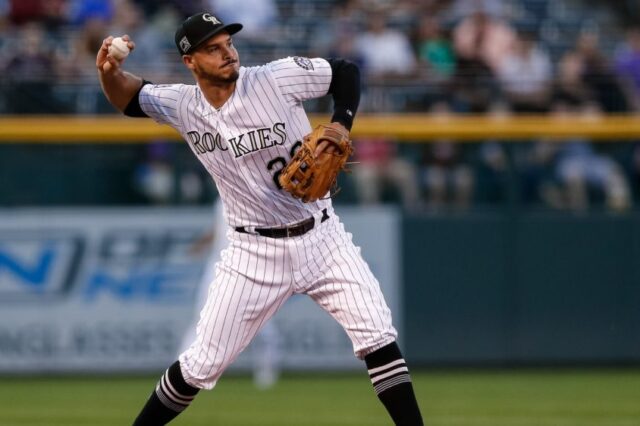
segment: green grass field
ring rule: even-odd
[[[421,372],[413,374],[416,392],[428,426],[589,426],[593,425],[624,426],[640,426],[640,370],[532,370],[528,371],[465,371]],[[233,376],[223,378],[214,391],[201,393],[192,406],[171,424],[187,426],[209,425],[240,426],[315,426],[334,425],[371,426],[391,424],[363,373],[362,375],[332,375],[325,377],[318,375],[287,375],[270,391],[261,391],[254,388],[249,378]],[[0,378],[0,426],[103,426],[130,425],[154,384],[156,377],[131,378],[14,378]]]

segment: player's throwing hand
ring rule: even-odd
[[[116,58],[114,54],[110,53],[110,48],[114,40],[114,36],[109,36],[103,40],[101,47],[98,52],[96,60],[96,66],[101,73],[109,73],[114,72],[120,68],[126,57]],[[127,46],[130,52],[135,48],[135,44],[128,35],[124,35],[121,37],[127,44]]]

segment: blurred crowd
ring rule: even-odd
[[[96,52],[106,34],[129,34],[136,43],[136,52],[127,59],[127,68],[155,82],[192,81],[179,60],[173,41],[174,29],[185,16],[203,9],[212,10],[226,21],[241,21],[246,28],[235,37],[245,66],[289,55],[343,57],[359,63],[364,75],[362,111],[377,112],[428,111],[433,114],[481,113],[502,115],[532,113],[596,115],[640,111],[640,28],[620,18],[613,3],[582,0],[248,0],[240,3],[229,0],[0,0],[0,69],[2,73],[0,113],[109,113],[114,111],[99,93],[94,65]],[[466,209],[475,204],[503,202],[510,199],[554,208],[580,211],[596,204],[617,212],[632,207],[640,178],[640,149],[631,144],[598,146],[585,139],[556,143],[544,140],[515,144],[489,140],[463,146],[447,139],[424,144],[399,144],[393,139],[356,140],[356,167],[346,183],[361,203],[399,202],[409,209]],[[173,173],[170,158],[160,149],[149,149],[135,176],[136,186],[153,201],[175,179],[157,177]],[[181,181],[188,198],[197,200],[198,176],[191,173]],[[310,110],[327,111],[326,100],[309,104]],[[151,167],[159,160],[167,167]]]

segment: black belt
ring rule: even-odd
[[[302,235],[314,228],[315,222],[315,217],[310,217],[300,222],[283,227],[269,228],[255,228],[252,233],[247,227],[237,227],[234,229],[238,232],[250,234],[256,234],[267,237],[274,238],[279,238],[294,237]],[[326,208],[322,210],[322,216],[319,223],[321,223],[329,219],[329,216]]]

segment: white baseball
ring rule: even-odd
[[[127,57],[130,52],[127,42],[120,37],[113,38],[113,40],[109,48],[109,54],[116,59],[121,60]]]

